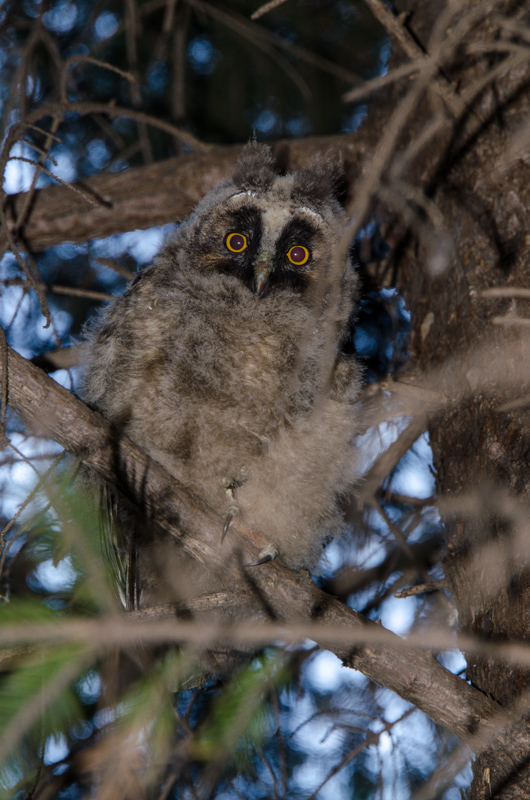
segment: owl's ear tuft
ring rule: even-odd
[[[255,141],[251,141],[244,149],[237,162],[233,178],[233,183],[242,190],[247,191],[265,191],[270,187],[276,176],[274,168],[274,160],[271,148],[266,145],[260,144]]]
[[[336,158],[332,159],[320,160],[315,159],[307,168],[295,174],[293,190],[293,197],[302,201],[311,202],[317,207],[327,204],[332,200],[339,201],[343,200],[346,177],[343,161]]]

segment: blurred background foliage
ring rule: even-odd
[[[199,688],[178,691],[192,668],[193,654],[169,647],[140,675],[133,655],[102,647],[80,634],[79,640],[4,643],[0,665],[0,796],[6,798],[255,798],[405,798],[432,773],[441,754],[451,751],[456,742],[406,703],[308,642],[303,648],[268,648],[226,681],[211,680]],[[254,22],[249,17],[260,6],[256,0],[187,0],[4,0],[0,10],[0,118],[4,136],[31,112],[61,102],[93,102],[92,114],[69,111],[58,125],[47,112],[35,127],[29,127],[4,156],[3,203],[9,205],[9,195],[63,181],[71,183],[103,171],[117,171],[177,155],[188,147],[177,136],[134,118],[138,110],[179,126],[204,142],[227,143],[355,132],[367,113],[367,105],[342,102],[346,90],[386,71],[390,48],[389,39],[361,0],[288,0]],[[116,609],[110,576],[98,545],[98,515],[67,477],[77,466],[53,443],[26,430],[17,416],[7,413],[6,446],[0,458],[0,546],[1,624],[53,630],[70,619],[81,625]],[[89,317],[123,291],[133,274],[150,262],[172,225],[78,244],[67,243],[38,253],[3,252],[0,264],[0,322],[10,346],[47,369],[63,385],[75,389],[78,366],[67,357],[61,369],[45,359],[50,352],[72,352]],[[394,591],[418,579],[418,562],[435,579],[441,543],[440,523],[432,500],[433,482],[428,441],[422,436],[388,479],[380,506],[360,515],[348,508],[349,535],[329,546],[320,581],[345,601],[401,634],[433,614],[447,614],[446,598],[438,594],[395,600]],[[377,286],[364,267],[389,256],[374,220],[354,245],[363,285],[358,318],[346,346],[365,362],[367,383],[397,370],[407,359],[409,317],[403,300],[391,285]],[[365,472],[400,431],[400,419],[367,429],[359,439]],[[393,527],[402,530],[418,561],[413,565],[396,546]],[[45,308],[28,281],[28,270],[43,284],[51,323],[46,326]],[[103,113],[106,102],[132,110],[113,119]],[[447,800],[456,800],[467,773],[442,795]],[[461,670],[462,658],[446,655],[447,666]],[[132,671],[126,689],[118,681],[121,669]]]

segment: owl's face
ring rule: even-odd
[[[303,296],[308,295],[317,284],[321,286],[331,263],[334,249],[340,237],[340,226],[343,216],[339,205],[332,195],[332,186],[323,179],[323,172],[317,178],[313,172],[301,173],[279,176],[267,168],[270,157],[268,150],[260,148],[251,160],[253,170],[246,164],[244,174],[235,177],[203,205],[193,224],[190,249],[197,269],[208,274],[217,273],[233,276],[244,284],[258,299],[280,291],[292,292]],[[267,160],[267,165],[260,170],[255,167],[260,157]]]

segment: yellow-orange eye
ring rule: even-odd
[[[305,265],[309,259],[310,255],[310,251],[306,247],[298,245],[291,247],[287,254],[289,261],[295,265],[300,266]]]
[[[247,237],[241,233],[233,232],[226,237],[225,242],[226,246],[231,252],[235,253],[239,253],[243,251],[247,248],[248,244]]]

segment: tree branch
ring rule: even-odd
[[[226,552],[220,545],[221,519],[127,438],[119,435],[105,419],[78,400],[39,369],[9,348],[0,366],[0,376],[8,374],[8,402],[27,424],[50,436],[79,458],[103,480],[110,482],[170,534],[181,539],[184,548],[210,570],[219,570],[240,582],[241,572],[237,557]],[[317,637],[321,646],[337,654],[347,666],[358,669],[377,682],[396,692],[478,751],[500,735],[498,717],[500,707],[493,701],[442,667],[430,654],[412,648],[389,632],[385,632],[389,642],[395,639],[396,647],[378,644],[352,647],[348,639],[357,639],[362,632],[369,643],[372,630],[379,640],[381,628],[315,586],[305,571],[293,572],[275,561],[252,571],[252,580],[265,597],[277,621],[288,624],[318,622],[316,630],[324,631],[326,625],[344,628],[344,642],[328,641],[324,632]],[[262,535],[233,523],[230,537],[253,558],[265,543]],[[525,726],[520,726],[516,745],[528,753],[530,742]],[[509,725],[515,721],[503,712]]]
[[[53,186],[35,192],[31,211],[22,231],[24,241],[32,251],[39,251],[67,241],[81,242],[122,232],[175,222],[185,218],[204,195],[214,187],[218,180],[231,174],[243,146],[212,146],[186,153],[165,161],[120,172],[99,174],[73,185],[98,201],[95,207],[76,192],[67,187]],[[357,135],[354,143],[350,135],[277,141],[272,146],[274,154],[284,169],[297,169],[318,153],[341,154],[357,172],[366,149]],[[24,206],[27,192],[10,196],[7,212],[8,223],[14,227],[20,211]],[[9,246],[6,234],[0,230],[0,251]]]

